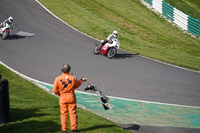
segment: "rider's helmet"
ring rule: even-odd
[[[113,31],[113,33],[112,33],[114,37],[117,37],[118,33],[117,31]]]
[[[13,22],[13,17],[11,15],[8,19],[8,20],[10,23]]]

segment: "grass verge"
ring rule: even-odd
[[[40,0],[40,2],[53,12],[53,13],[66,22],[81,31],[89,35],[101,40],[106,38],[113,30],[117,30],[119,33],[119,38],[121,42],[121,48],[132,52],[137,53],[158,60],[172,64],[191,69],[196,70],[200,70],[200,39],[192,38],[190,35],[183,33],[183,31],[174,26],[170,23],[166,21],[157,14],[152,12],[139,2],[139,0],[128,0],[124,1],[120,0],[115,0],[113,3],[113,0],[72,0],[74,1],[66,0]]]
[[[3,133],[57,133],[61,132],[60,129],[60,116],[58,98],[50,94],[39,88],[32,83],[26,80],[21,78],[17,75],[6,68],[0,64],[0,74],[2,77],[2,79],[7,79],[9,82],[9,87],[10,109],[10,122],[6,124],[2,124],[0,127],[0,132]],[[103,118],[93,114],[80,108],[77,108],[78,118],[78,130],[82,132],[93,133],[109,133],[113,132],[118,133],[124,133],[129,132],[119,127],[114,123]],[[68,124],[69,130],[70,128]]]

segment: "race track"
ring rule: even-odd
[[[8,40],[4,40],[0,39],[0,60],[7,65],[19,72],[25,75],[38,80],[52,84],[55,77],[61,74],[60,67],[61,69],[62,64],[67,63],[72,66],[72,72],[76,77],[86,76],[90,82],[102,89],[107,95],[125,98],[134,99],[157,102],[193,106],[200,106],[200,81],[200,73],[185,70],[144,58],[136,54],[126,52],[119,49],[117,57],[113,59],[109,59],[101,55],[94,55],[93,53],[94,43],[98,43],[96,40],[84,35],[68,26],[57,19],[41,7],[38,3],[33,0],[21,0],[17,1],[11,0],[4,0],[5,6],[1,6],[0,11],[0,21],[2,21],[11,15],[14,17],[14,28]],[[83,88],[78,89],[82,90]]]
[[[143,57],[137,54],[131,53],[121,50],[118,51],[118,55],[113,59],[109,59],[105,56],[93,54],[94,43],[98,43],[98,41],[75,30],[54,17],[49,13],[34,0],[3,0],[4,6],[0,5],[0,20],[1,22],[11,15],[14,17],[14,29],[7,40],[0,39],[0,61],[17,71],[31,78],[51,84],[53,84],[55,77],[61,74],[60,67],[61,69],[62,64],[67,63],[71,65],[73,74],[79,78],[83,76],[87,77],[89,82],[95,85],[99,88],[106,94],[110,96],[156,102],[163,103],[200,107],[200,73],[183,69],[162,63]],[[87,84],[85,84],[78,89],[82,92]],[[120,38],[120,32],[119,34],[119,40]]]

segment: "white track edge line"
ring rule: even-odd
[[[147,101],[134,99],[124,98],[116,97],[112,96],[108,96],[106,97],[117,99],[129,101],[141,102],[145,103],[149,103],[163,105],[177,106],[182,107],[196,108],[200,108],[200,107],[196,106],[181,105],[177,104],[162,103],[158,102]],[[25,79],[34,83],[34,84],[39,83],[51,86],[54,86],[51,84],[47,83],[31,78],[21,73],[20,73],[17,71],[8,66],[2,62],[0,60],[0,64],[4,66],[21,77]],[[93,95],[97,95],[95,94],[94,94],[86,92],[78,91],[76,89],[76,92],[84,94]],[[49,93],[54,95],[54,94],[48,91],[42,87],[37,84],[37,86],[38,86]]]

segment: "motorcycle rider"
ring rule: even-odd
[[[112,39],[117,38],[118,33],[115,29],[113,32],[113,33],[108,36],[107,39],[104,40],[98,49],[100,50],[102,46],[103,47],[107,42],[110,42],[112,45]]]
[[[10,25],[14,24],[13,23],[13,17],[11,15],[10,17],[0,24],[0,28],[4,27],[6,23]]]

